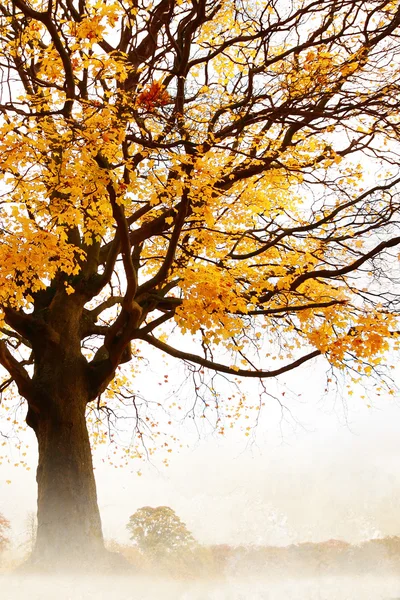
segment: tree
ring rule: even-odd
[[[0,515],[0,553],[4,551],[9,544],[10,540],[8,536],[10,525],[9,521],[1,514]]]
[[[0,64],[2,75],[0,142],[1,203],[0,296],[3,317],[0,362],[7,373],[0,390],[14,385],[28,404],[26,423],[35,431],[39,446],[38,485],[38,534],[32,560],[39,565],[74,558],[94,563],[105,554],[85,412],[106,397],[121,366],[136,361],[144,344],[203,370],[208,369],[235,377],[274,378],[322,355],[334,367],[348,367],[356,377],[373,372],[397,334],[397,293],[389,277],[400,239],[398,227],[399,43],[400,8],[394,0],[263,0],[253,4],[238,0],[156,0],[155,4],[137,0],[4,0],[0,6]],[[189,353],[173,343],[171,323],[190,336],[200,349]]]
[[[26,531],[25,529],[26,536],[26,540],[24,544],[28,552],[32,552],[34,548],[36,540],[37,532],[37,520],[35,512],[29,511],[26,516],[25,523]]]
[[[154,508],[147,506],[137,510],[129,519],[127,528],[131,534],[131,538],[137,545],[141,551],[154,557],[158,557],[181,550],[188,550],[194,547],[196,543],[192,535],[185,525],[170,507],[165,506],[161,506]]]

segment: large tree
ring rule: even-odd
[[[398,306],[388,267],[400,242],[398,185],[400,9],[395,0],[216,0],[28,0],[4,0],[0,5],[1,120],[0,125],[1,217],[0,247],[1,363],[7,373],[2,392],[12,380],[28,406],[27,421],[38,439],[38,533],[33,558],[34,562],[89,558],[94,562],[103,554],[103,541],[85,412],[111,384],[120,365],[134,359],[142,343],[186,362],[237,377],[273,378],[321,355],[336,367],[347,366],[362,374],[374,369],[395,335]],[[200,347],[196,354],[174,345],[174,336],[165,337],[173,322]]]

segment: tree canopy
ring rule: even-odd
[[[130,518],[127,527],[131,535],[131,538],[143,552],[154,556],[158,556],[181,550],[187,550],[194,547],[196,543],[192,535],[185,525],[170,507],[166,506],[161,506],[154,508],[148,506],[138,509]]]
[[[91,398],[103,392],[121,361],[130,360],[129,343],[143,341],[171,355],[231,374],[272,377],[323,353],[334,365],[355,359],[374,360],[386,349],[396,303],[391,290],[376,286],[385,276],[385,263],[400,240],[397,229],[398,39],[394,33],[400,21],[397,2],[334,1],[277,3],[265,1],[250,7],[236,0],[194,3],[164,0],[151,7],[139,2],[3,2],[1,6],[1,63],[3,83],[1,137],[2,206],[1,267],[1,303],[5,322],[0,357],[23,394],[29,393],[30,379],[22,363],[17,363],[11,346],[32,345],[32,336],[39,333],[56,344],[62,343],[47,315],[62,297],[86,305],[80,321],[80,336],[91,379]],[[189,354],[170,345],[159,333],[162,324],[171,319],[202,342],[203,354]],[[284,364],[277,368],[267,360],[253,365],[244,353],[266,336],[278,337]],[[238,356],[223,366],[212,361],[212,344],[224,345]],[[86,350],[93,335],[103,340],[99,349]]]
[[[94,480],[82,481],[91,468],[90,448],[83,419],[87,404],[114,394],[118,385],[113,381],[120,366],[130,362],[135,370],[143,343],[202,369],[207,368],[232,376],[274,378],[322,355],[335,367],[348,367],[359,376],[374,371],[393,340],[396,347],[398,307],[396,262],[399,242],[399,4],[392,0],[263,0],[251,3],[240,0],[160,0],[150,3],[139,0],[6,0],[0,4],[0,64],[2,88],[0,103],[0,172],[1,178],[0,297],[1,319],[0,362],[7,374],[1,386],[2,392],[14,382],[29,406],[27,421],[39,439],[39,488],[53,489],[55,476],[64,495],[89,485],[92,504],[75,497],[69,506],[96,506]],[[170,334],[175,325],[199,350],[188,351]],[[68,471],[77,485],[68,485],[59,473]],[[55,498],[48,503],[56,511]]]

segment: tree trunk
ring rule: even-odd
[[[37,473],[38,493],[38,532],[35,552],[66,554],[71,557],[103,549],[103,540],[89,440],[85,419],[85,407],[65,405],[63,413],[53,418],[39,419],[37,433],[39,452],[39,461]]]
[[[78,394],[62,402],[52,402],[48,410],[34,417],[32,424],[37,437],[39,450],[39,460],[37,472],[38,496],[38,526],[36,543],[32,557],[32,563],[69,565],[73,563],[80,564],[96,563],[96,559],[105,554],[100,516],[98,507],[90,444],[85,418],[86,403],[81,402]]]
[[[95,483],[90,444],[85,415],[88,402],[94,398],[87,369],[87,362],[81,352],[80,343],[80,319],[83,303],[79,304],[79,297],[75,295],[70,298],[63,298],[57,303],[57,298],[52,301],[54,312],[47,319],[55,333],[52,339],[34,339],[35,368],[32,380],[32,392],[28,401],[27,423],[35,432],[38,441],[39,457],[37,473],[38,495],[37,535],[35,547],[26,567],[44,570],[79,568],[89,569],[124,566],[117,556],[105,551]]]

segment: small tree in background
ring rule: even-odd
[[[9,544],[10,540],[8,536],[9,535],[10,525],[9,521],[0,513],[0,553],[4,551]]]
[[[154,508],[148,506],[138,509],[130,518],[127,527],[131,534],[131,538],[137,545],[141,551],[154,557],[159,557],[174,552],[193,549],[197,544],[191,533],[180,519],[170,507],[166,506],[161,506]]]
[[[36,542],[37,532],[37,519],[36,515],[34,511],[29,511],[25,520],[25,526],[26,540],[24,544],[29,552],[33,551]]]

